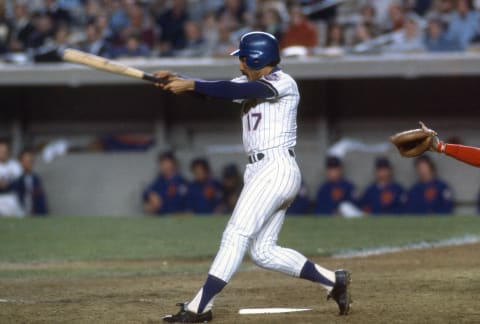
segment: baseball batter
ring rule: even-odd
[[[314,263],[298,252],[291,249],[281,247],[276,244],[288,206],[294,200],[301,183],[301,175],[295,159],[294,148],[296,144],[297,128],[297,109],[300,97],[296,82],[278,66],[280,59],[278,43],[273,35],[262,32],[251,32],[242,36],[238,50],[230,54],[240,58],[240,69],[243,75],[230,81],[207,81],[183,78],[166,71],[158,71],[155,76],[168,79],[167,85],[156,85],[177,94],[193,91],[202,95],[233,100],[241,104],[244,148],[249,160],[244,176],[244,186],[232,216],[224,232],[220,247],[203,286],[189,303],[178,304],[181,308],[178,313],[164,317],[164,321],[170,323],[190,323],[207,322],[212,319],[212,307],[215,296],[225,287],[239,267],[245,254],[248,250],[252,260],[261,267],[315,282],[327,289],[329,299],[335,300],[339,307],[340,315],[347,315],[351,302],[349,293],[350,275],[346,270],[331,271]]]

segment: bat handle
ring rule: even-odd
[[[159,78],[153,75],[154,74],[144,73],[142,77],[143,80],[149,81],[154,83],[167,84],[168,82],[168,80],[163,78]]]

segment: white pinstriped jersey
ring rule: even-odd
[[[265,84],[272,89],[275,94],[273,97],[265,99],[255,99],[235,100],[242,104],[243,145],[246,153],[250,154],[276,148],[292,148],[296,146],[297,122],[297,109],[300,97],[297,85],[293,78],[276,67],[271,73],[262,77],[259,81]],[[231,80],[234,82],[247,82],[247,76],[242,76]]]
[[[22,172],[22,168],[18,162],[14,160],[10,160],[6,162],[0,162],[0,181],[2,181],[10,183],[14,181],[19,177],[21,176]]]

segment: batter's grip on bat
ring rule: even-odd
[[[149,81],[154,83],[167,84],[168,82],[168,80],[163,78],[159,78],[151,74],[145,73],[144,74],[142,77],[143,80]]]

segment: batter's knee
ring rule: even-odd
[[[259,266],[264,268],[268,268],[272,261],[273,249],[273,245],[271,244],[262,244],[255,242],[254,241],[250,247],[249,253],[251,258],[253,262]]]
[[[223,234],[221,242],[221,246],[225,247],[238,248],[242,246],[246,246],[250,240],[250,236],[246,233],[243,232],[234,226],[228,225],[226,229]]]

